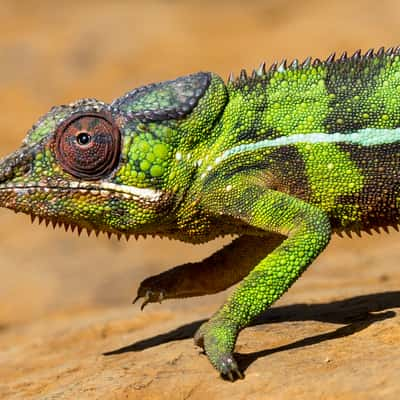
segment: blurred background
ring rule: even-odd
[[[0,157],[16,149],[32,124],[53,105],[67,103],[82,97],[95,97],[108,102],[137,86],[202,70],[213,71],[226,78],[231,71],[238,73],[241,68],[252,69],[265,60],[268,64],[276,60],[297,58],[301,60],[309,55],[325,59],[332,51],[366,49],[400,44],[400,2],[396,0],[316,0],[212,1],[73,1],[11,1],[0,0]],[[30,224],[29,217],[15,214],[7,210],[0,210],[0,326],[30,321],[55,312],[129,304],[141,279],[178,263],[203,258],[223,243],[218,241],[202,246],[191,246],[165,240],[118,241],[77,235]],[[326,257],[336,258],[337,253],[345,253],[356,260],[370,242],[335,240]],[[384,238],[385,243],[398,243],[399,235]],[[304,300],[310,298],[304,282]],[[190,307],[198,300],[191,300]]]

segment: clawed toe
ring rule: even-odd
[[[226,319],[221,321],[214,317],[202,324],[195,334],[194,339],[195,344],[203,349],[214,367],[219,371],[222,377],[233,382],[237,379],[243,379],[244,375],[239,368],[232,354],[233,349],[238,330],[234,325],[229,323]]]
[[[161,303],[164,298],[164,292],[162,291],[155,292],[151,290],[142,290],[139,287],[138,294],[132,303],[135,304],[140,298],[144,299],[142,305],[141,303],[140,309],[143,311],[144,308],[148,303],[155,302]]]
[[[240,370],[237,364],[232,355],[227,355],[229,356],[222,356],[219,362],[220,366],[220,371],[222,376],[227,378],[232,382],[236,380],[237,378],[240,379],[244,379],[244,375],[243,374]]]

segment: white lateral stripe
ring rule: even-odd
[[[266,139],[256,143],[240,145],[227,150],[219,157],[219,161],[224,160],[233,155],[249,151],[255,151],[263,148],[283,146],[287,145],[303,143],[307,144],[324,143],[341,143],[360,144],[364,146],[369,146],[396,143],[400,141],[400,128],[392,129],[380,129],[367,128],[351,133],[320,133],[296,134],[288,136],[284,136],[273,139]]]
[[[127,185],[117,184],[106,182],[100,184],[100,190],[109,190],[121,193],[125,193],[133,196],[153,202],[158,201],[162,196],[162,191],[155,190],[147,188],[140,188],[132,186]]]

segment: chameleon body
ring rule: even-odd
[[[231,379],[243,377],[232,354],[238,333],[285,292],[328,244],[332,233],[369,231],[398,225],[400,218],[400,49],[389,48],[324,60],[273,64],[267,72],[263,63],[250,77],[243,70],[237,79],[231,77],[226,83],[215,74],[203,72],[136,89],[108,104],[92,99],[83,99],[69,105],[54,107],[32,127],[19,150],[2,160],[0,167],[0,206],[70,227],[127,236],[155,234],[193,243],[205,242],[225,234],[238,235],[233,242],[201,262],[185,264],[144,280],[138,290],[138,298],[144,298],[144,304],[170,298],[196,296],[214,293],[240,282],[235,291],[215,314],[196,333],[195,340],[204,350],[212,364],[219,372]]]

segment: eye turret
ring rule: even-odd
[[[99,112],[95,113],[79,113],[74,115],[59,126],[56,132],[54,145],[56,156],[62,168],[72,175],[78,178],[83,178],[87,180],[96,180],[109,174],[116,166],[118,162],[121,149],[121,136],[118,128],[113,120],[111,115],[105,112]]]

